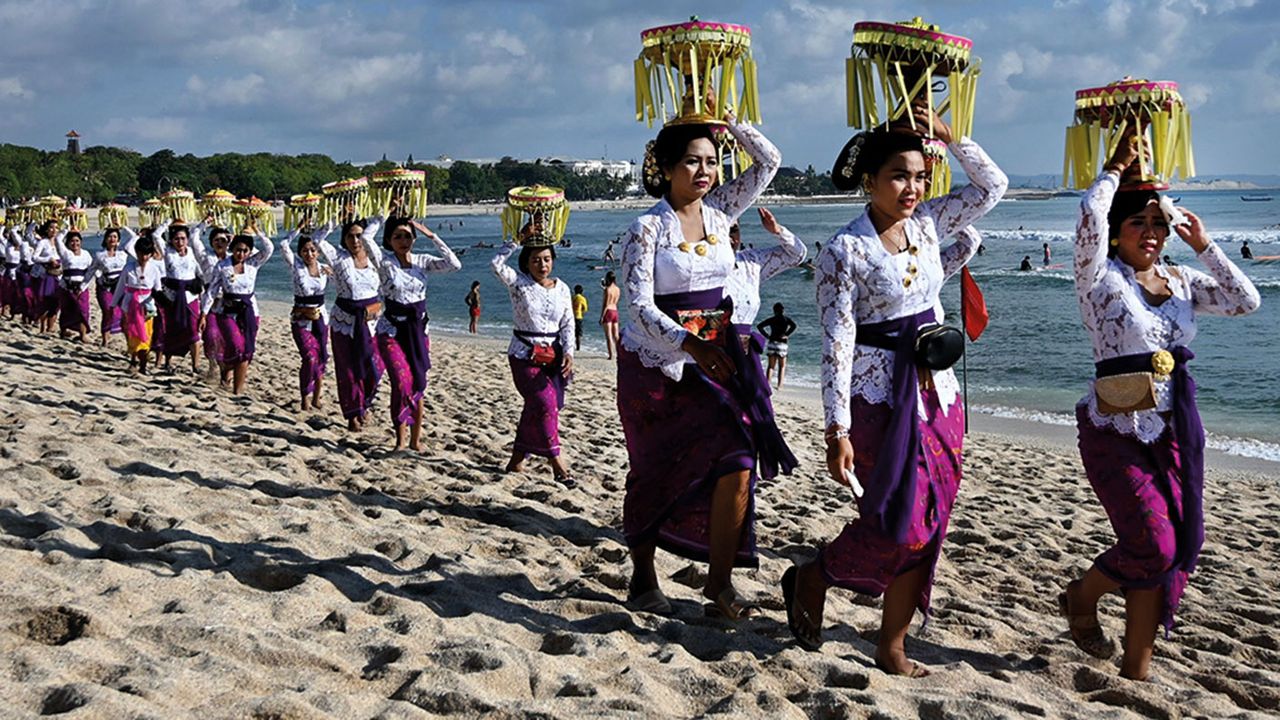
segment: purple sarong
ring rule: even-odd
[[[926,563],[930,566],[929,577],[917,599],[917,606],[924,614],[929,612],[933,575],[962,478],[963,415],[958,398],[950,408],[942,409],[935,389],[920,391],[927,418],[921,420],[913,402],[910,415],[916,422],[919,441],[915,455],[905,463],[914,475],[901,537],[887,532],[875,512],[873,497],[874,484],[887,481],[876,471],[884,454],[895,452],[886,439],[895,414],[888,404],[872,404],[857,396],[850,398],[850,441],[854,450],[854,472],[865,493],[857,501],[859,514],[819,555],[820,569],[829,584],[877,597],[884,592],[893,579]]]
[[[425,371],[419,373],[413,366],[413,362],[405,350],[405,345],[398,341],[398,336],[402,333],[398,332],[396,338],[379,333],[376,337],[378,352],[385,370],[389,375],[389,382],[391,390],[390,407],[393,423],[397,425],[413,425],[415,410],[425,391],[426,379]],[[423,351],[429,353],[429,339],[424,336],[425,346]],[[417,389],[420,377],[423,389]]]
[[[189,302],[185,302],[187,287],[196,281],[165,278],[162,283],[166,289],[172,291],[174,299],[170,301],[166,292],[157,296],[160,324],[153,334],[160,339],[162,352],[169,356],[183,356],[190,352],[192,346],[200,341],[199,331],[200,305],[199,299]]]
[[[566,382],[563,374],[562,349],[556,341],[557,362],[547,365],[535,364],[529,360],[508,356],[514,383],[523,400],[523,406],[516,433],[513,449],[517,452],[551,458],[559,456],[561,448],[558,427],[559,410],[563,409]]]
[[[221,300],[222,308],[206,321],[206,326],[216,323],[221,352],[217,360],[221,364],[228,366],[251,361],[256,351],[256,337],[260,320],[254,311],[252,303],[252,293],[241,294],[231,293],[224,293]]]
[[[88,330],[90,315],[90,293],[88,288],[83,288],[74,293],[61,285],[58,290],[60,305],[59,327],[61,331],[78,331],[82,329]]]
[[[630,462],[624,502],[624,533],[629,543],[656,542],[661,548],[687,558],[707,561],[710,547],[710,503],[718,478],[755,467],[751,422],[733,389],[713,381],[694,364],[685,364],[681,381],[674,381],[657,368],[645,368],[635,353],[618,348],[618,405]],[[734,565],[748,567],[758,567],[754,526],[755,473],[751,473],[748,507]],[[684,300],[684,308],[705,309],[719,306],[721,290],[717,290]]]
[[[336,331],[330,333],[339,401],[344,418],[364,417],[372,403],[384,370],[383,363],[375,348],[371,351],[359,347],[361,339]],[[372,340],[364,320],[364,313],[362,309],[356,321],[356,331],[364,327],[363,337]]]
[[[33,282],[35,313],[36,317],[51,316],[58,312],[60,304],[60,287],[57,276],[46,274],[37,278],[33,276],[32,281]]]
[[[1182,560],[1179,527],[1185,520],[1184,472],[1187,468],[1187,458],[1169,426],[1154,443],[1148,444],[1110,428],[1094,426],[1085,403],[1076,407],[1079,449],[1086,474],[1116,533],[1116,544],[1096,558],[1095,567],[1124,588],[1146,589],[1164,587],[1162,623],[1166,631],[1172,628],[1174,617],[1189,578],[1189,572]]]
[[[112,303],[115,289],[115,284],[118,280],[118,276],[109,280],[100,279],[95,284],[96,296],[101,318],[100,327],[100,332],[104,334],[110,333],[117,334],[122,333],[122,311]]]
[[[328,359],[328,328],[323,318],[319,318],[304,326],[295,321],[290,323],[292,335],[300,356],[299,383],[300,395],[304,398],[315,393],[324,375]]]

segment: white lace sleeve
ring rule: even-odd
[[[250,265],[259,268],[267,264],[267,261],[271,259],[271,254],[275,252],[275,246],[271,244],[271,239],[259,232],[253,236],[263,245],[255,249],[249,259],[244,261],[246,265]]]
[[[1108,265],[1108,229],[1107,214],[1119,183],[1119,175],[1112,172],[1104,172],[1082,197],[1074,251],[1074,272],[1078,297],[1082,299],[1102,280]]]
[[[1216,244],[1211,242],[1198,256],[1210,273],[1206,274],[1188,268],[1184,270],[1189,284],[1195,312],[1224,316],[1242,315],[1254,312],[1260,307],[1261,299],[1258,291],[1251,281],[1235,265]]]
[[[127,255],[136,259],[136,253],[134,247],[138,239],[138,234],[126,225],[120,228],[120,232],[122,240],[120,244],[120,249],[124,251]]]
[[[777,236],[780,242],[778,246],[767,248],[753,248],[738,253],[739,258],[759,265],[761,269],[759,280],[764,281],[787,269],[798,266],[807,257],[807,246],[786,228],[779,225],[780,231]]]
[[[668,346],[674,351],[680,350],[687,333],[681,326],[656,307],[654,299],[654,260],[657,237],[655,229],[637,219],[630,227],[624,240],[621,264],[622,279],[629,298],[628,309],[631,320],[650,337]]]
[[[564,353],[569,356],[573,356],[575,331],[571,292],[567,284],[558,282],[557,291],[560,295],[559,304],[561,315],[558,330],[558,336]]]
[[[777,148],[756,129],[744,123],[732,122],[729,126],[730,131],[753,160],[752,166],[733,180],[718,187],[704,198],[704,203],[719,209],[729,217],[731,222],[739,218],[742,213],[753,204],[769,185],[781,165],[781,155]]]
[[[965,138],[953,142],[948,147],[964,170],[970,181],[968,185],[957,189],[945,196],[926,202],[923,207],[934,217],[938,238],[954,235],[962,228],[977,221],[995,207],[1007,190],[1008,178],[978,144],[969,139]]]
[[[969,225],[963,228],[954,235],[955,242],[940,251],[940,258],[943,269],[944,280],[948,279],[960,271],[976,253],[982,242],[982,238],[973,226]]]
[[[499,249],[492,259],[491,264],[493,272],[503,284],[509,288],[514,286],[518,279],[518,273],[507,264],[508,259],[518,246],[513,241],[506,241]]]
[[[280,241],[280,249],[282,258],[291,270],[294,266],[295,257],[291,245],[300,234],[301,230],[295,230],[290,232],[288,236]]]
[[[220,294],[227,291],[225,287],[225,276],[223,272],[211,272],[209,281],[200,298],[201,313],[207,315],[213,304]]]
[[[839,426],[846,429],[850,427],[850,397],[854,349],[856,338],[856,320],[853,313],[857,292],[853,279],[847,241],[840,236],[835,236],[819,253],[816,264],[816,289],[822,333],[821,383],[826,427]]]
[[[461,260],[438,235],[433,234],[428,237],[440,253],[439,257],[423,253],[418,253],[411,256],[414,265],[426,272],[433,273],[446,273],[458,271],[462,268]]]

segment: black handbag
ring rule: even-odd
[[[942,371],[950,368],[963,357],[965,343],[962,332],[953,326],[934,324],[921,327],[917,334],[915,345],[914,357],[917,365],[934,371]]]

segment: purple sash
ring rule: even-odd
[[[865,484],[864,507],[872,509],[872,517],[899,543],[904,542],[912,521],[912,503],[916,493],[916,474],[920,442],[920,434],[917,412],[918,371],[914,359],[915,340],[920,326],[936,321],[934,312],[931,308],[918,314],[876,323],[857,325],[856,343],[893,351],[891,404],[892,412],[884,437],[884,449],[877,459],[869,482]]]
[[[730,379],[730,389],[751,423],[751,433],[760,477],[770,480],[779,473],[788,474],[799,464],[778,429],[769,399],[770,391],[762,370],[755,338],[748,335],[749,348],[745,352],[739,326],[728,323],[726,329],[725,350],[738,372]],[[655,306],[674,320],[678,310],[716,308],[731,316],[733,307],[732,298],[723,294],[722,287],[709,290],[655,296]],[[698,375],[707,379],[699,368]]]
[[[252,304],[253,293],[224,293],[222,295],[222,307],[220,314],[234,316],[236,323],[239,327],[245,343],[244,351],[251,355],[256,351],[256,345],[257,323],[252,322],[253,309]],[[227,301],[232,301],[232,310],[227,309],[228,305]]]
[[[354,317],[352,336],[352,364],[363,378],[376,377],[381,373],[375,362],[375,350],[372,336],[368,328],[366,308],[379,302],[377,296],[361,300],[338,297],[335,301],[336,306]]]
[[[1182,503],[1182,517],[1177,529],[1178,545],[1175,566],[1190,574],[1194,569],[1204,540],[1203,511],[1204,458],[1205,434],[1196,402],[1196,385],[1187,368],[1187,363],[1195,356],[1185,345],[1171,349],[1175,364],[1172,374],[1173,433],[1181,455]],[[1152,353],[1141,353],[1102,360],[1095,364],[1097,378],[1127,373],[1152,371]]]
[[[412,371],[413,392],[422,393],[427,386],[426,375],[431,366],[429,351],[426,335],[426,301],[422,300],[407,304],[387,300],[385,304],[384,316],[396,330],[395,340],[402,350]]]

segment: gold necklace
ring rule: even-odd
[[[706,256],[709,250],[709,246],[713,246],[719,243],[718,237],[713,233],[707,235],[704,239],[699,241],[695,244],[692,244],[687,241],[683,241],[678,245],[678,249],[682,252],[687,253],[691,251],[700,256]]]

